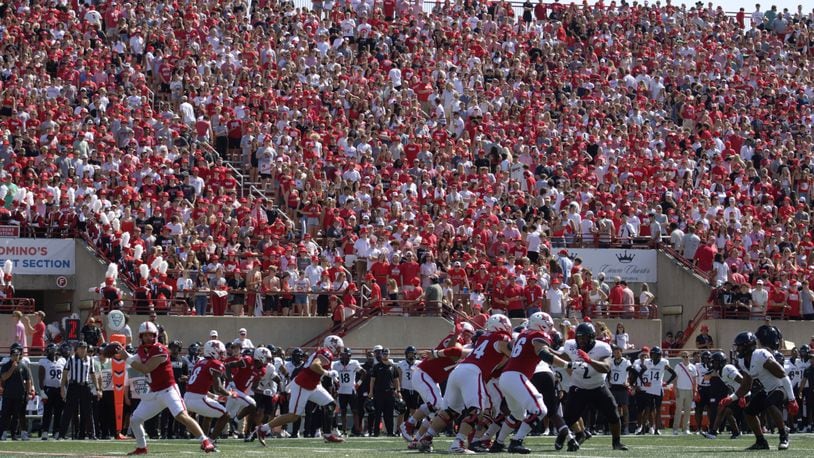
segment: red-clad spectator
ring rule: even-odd
[[[697,268],[703,272],[708,273],[712,271],[714,259],[718,249],[715,247],[713,239],[707,239],[698,249],[695,254],[695,258],[694,258]]]
[[[523,286],[523,279],[519,277],[511,281],[507,287],[503,290],[502,294],[505,299],[506,309],[510,318],[526,318],[524,287]]]
[[[621,312],[623,308],[625,294],[625,286],[620,282],[622,281],[620,277],[614,277],[614,286],[610,290],[609,295],[608,293],[609,310],[613,312]]]

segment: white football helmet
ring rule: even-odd
[[[512,325],[510,319],[506,315],[500,314],[495,314],[488,318],[485,327],[487,331],[492,332],[497,332],[512,333]]]
[[[537,312],[532,314],[528,321],[527,329],[534,331],[538,331],[549,332],[554,326],[553,320],[550,315],[544,312]]]
[[[254,359],[262,362],[267,363],[272,360],[272,356],[270,351],[264,347],[259,347],[255,349],[254,354]]]
[[[209,340],[204,344],[203,351],[203,356],[209,358],[220,359],[225,352],[225,347],[221,341],[217,340]]]
[[[139,329],[139,335],[141,335],[147,333],[151,333],[157,336],[158,335],[158,331],[157,326],[152,322],[148,321],[140,324]]]
[[[463,322],[461,325],[461,332],[463,333],[467,333],[471,336],[475,334],[475,330],[472,324],[468,322]]]
[[[323,347],[331,351],[335,355],[339,353],[344,346],[344,341],[338,336],[334,335],[330,335],[324,338]]]

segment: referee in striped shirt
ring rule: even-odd
[[[87,343],[81,340],[77,345],[74,355],[70,357],[66,363],[63,373],[61,393],[65,403],[62,420],[60,424],[59,439],[65,439],[68,427],[72,420],[75,420],[78,412],[79,418],[77,439],[95,438],[92,414],[92,401],[91,384],[95,384],[98,394],[102,393],[99,379],[93,367],[92,359],[87,354]]]

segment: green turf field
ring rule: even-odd
[[[531,437],[525,442],[532,450],[532,456],[564,456],[568,455],[590,457],[624,456],[635,457],[675,457],[686,456],[707,457],[722,453],[722,457],[759,456],[782,453],[786,457],[814,457],[814,434],[792,435],[790,450],[783,452],[777,452],[777,436],[767,436],[773,450],[769,452],[746,452],[742,450],[753,443],[752,435],[733,440],[723,437],[716,440],[708,440],[698,436],[625,436],[622,441],[630,447],[630,452],[615,452],[610,450],[610,437],[595,437],[584,444],[578,453],[554,452],[552,437]],[[221,453],[212,456],[245,458],[252,456],[296,457],[330,456],[335,457],[359,457],[408,454],[419,455],[418,452],[406,450],[404,441],[399,438],[352,438],[342,444],[327,444],[317,439],[272,439],[265,448],[256,443],[245,443],[239,440],[224,440],[219,445]],[[87,457],[124,455],[134,448],[134,441],[43,441],[33,439],[27,442],[17,441],[0,441],[0,457],[46,456]],[[149,445],[150,455],[202,455],[196,441],[152,441]],[[436,454],[445,454],[451,440],[446,438],[436,440]]]

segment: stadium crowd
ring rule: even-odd
[[[564,260],[566,246],[670,246],[718,285],[770,290],[770,302],[749,301],[745,307],[779,307],[784,317],[814,319],[807,283],[810,275],[811,132],[810,13],[774,9],[728,16],[720,8],[666,4],[527,4],[520,16],[505,2],[438,3],[430,13],[406,1],[317,1],[307,10],[287,2],[19,2],[0,5],[4,57],[0,76],[4,205],[0,221],[20,225],[23,234],[60,236],[81,233],[118,265],[122,276],[143,290],[138,303],[162,311],[180,294],[197,313],[332,313],[331,295],[350,310],[361,289],[374,307],[389,299],[438,304],[452,290],[471,314],[483,302],[519,316],[541,309],[556,315],[592,311],[592,296],[601,298],[593,279]]]

